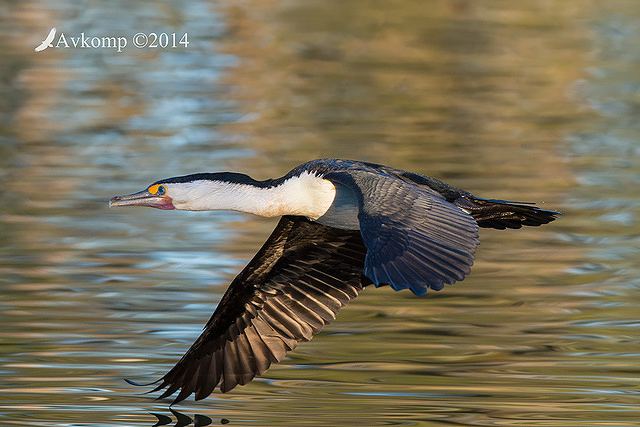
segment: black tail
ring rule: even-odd
[[[500,229],[518,229],[524,226],[537,226],[551,222],[561,216],[561,212],[541,209],[529,203],[462,197],[454,201],[456,205],[469,212],[476,221],[480,227]]]

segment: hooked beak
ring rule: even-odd
[[[166,210],[171,210],[175,209],[171,198],[165,195],[155,195],[146,190],[128,195],[116,196],[109,201],[109,207],[132,206],[143,206],[156,208]]]

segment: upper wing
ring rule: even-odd
[[[388,284],[397,290],[410,288],[415,295],[422,295],[430,288],[438,290],[444,286],[461,280],[469,273],[478,239],[478,224],[469,214],[453,204],[443,199],[439,193],[427,187],[417,185],[383,172],[371,172],[364,169],[352,169],[345,171],[326,174],[324,178],[343,184],[352,190],[358,200],[360,229],[367,251],[364,274],[377,285]]]
[[[532,203],[528,203],[478,198],[467,192],[431,177],[401,170],[378,165],[378,170],[404,181],[429,190],[434,190],[448,201],[466,211],[473,217],[480,227],[502,229],[510,228],[517,229],[523,226],[537,226],[551,222],[561,216],[560,212],[538,208]]]
[[[173,403],[179,402],[194,392],[196,400],[206,398],[219,383],[221,392],[229,391],[238,384],[244,385],[267,370],[271,364],[280,360],[301,341],[307,341],[325,325],[333,321],[339,309],[357,296],[362,287],[362,275],[366,250],[357,231],[341,230],[321,225],[299,217],[284,216],[270,237],[253,259],[232,282],[200,336],[176,365],[162,379],[155,391],[168,387],[159,398],[168,396],[181,389]]]

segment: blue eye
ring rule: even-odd
[[[159,186],[157,190],[156,195],[164,195],[166,192],[166,187],[162,186]]]

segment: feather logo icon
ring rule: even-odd
[[[56,32],[56,28],[54,26],[50,31],[46,38],[42,42],[40,45],[35,48],[35,51],[38,52],[42,51],[48,48],[49,47],[53,47],[52,42],[55,36]]]

